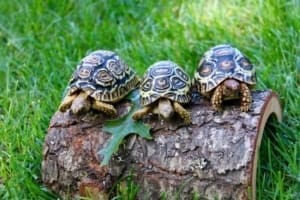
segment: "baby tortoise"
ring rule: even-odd
[[[109,115],[116,115],[116,110],[112,104],[119,101],[139,84],[139,80],[134,71],[126,65],[122,59],[115,53],[111,51],[101,50],[97,50],[82,59],[71,79],[65,96],[59,108],[59,110],[63,112],[70,108],[71,108],[72,112],[76,114],[86,112],[91,108],[100,111]]]
[[[169,120],[176,111],[183,120],[185,124],[189,124],[191,120],[189,112],[182,107],[181,103],[187,103],[191,100],[190,94],[190,90],[191,84],[189,76],[176,64],[170,61],[159,61],[150,66],[145,73],[143,80],[140,87],[140,99],[141,103],[144,107],[134,113],[133,119],[137,120],[141,118],[145,115],[152,112],[153,113],[158,114],[164,118],[164,119]]]
[[[194,77],[199,92],[206,97],[211,98],[211,102],[214,109],[218,111],[222,109],[221,105],[224,100],[236,99],[240,99],[241,103],[240,110],[245,112],[248,111],[251,105],[251,97],[250,88],[254,87],[256,83],[256,77],[255,70],[253,66],[249,60],[237,49],[231,46],[226,44],[222,44],[214,47],[207,51],[200,62],[197,70]]]

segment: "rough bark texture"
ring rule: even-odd
[[[102,131],[103,121],[107,119],[102,113],[91,112],[82,116],[75,116],[69,112],[63,113],[57,112],[52,118],[44,146],[44,159],[42,165],[42,174],[44,183],[56,192],[63,196],[87,195],[91,193],[94,198],[106,198],[109,190],[118,178],[132,172],[140,188],[137,199],[158,199],[163,196],[169,199],[190,199],[194,196],[199,196],[203,199],[255,199],[255,188],[256,162],[262,133],[266,122],[269,116],[273,113],[281,120],[281,111],[277,96],[271,91],[252,92],[253,102],[249,112],[239,112],[239,106],[233,105],[226,105],[223,112],[216,112],[212,110],[209,102],[195,93],[191,104],[187,108],[191,112],[192,122],[191,126],[185,126],[177,115],[169,122],[162,121],[153,115],[144,118],[144,122],[150,125],[153,140],[146,140],[139,137],[130,137],[119,150],[118,154],[114,156],[109,165],[104,167],[100,167],[101,159],[97,153],[104,146],[111,136]],[[130,104],[126,102],[121,102],[118,107],[118,114],[124,114]]]
[[[68,111],[66,113],[58,112],[52,117],[44,145],[43,152],[44,159],[42,163],[42,178],[44,183],[57,193],[64,197],[85,196],[92,196],[96,198],[105,199],[109,190],[117,179],[125,169],[125,163],[119,162],[120,157],[116,156],[112,158],[109,166],[100,166],[102,159],[97,152],[104,147],[110,136],[102,131],[103,122],[110,118],[100,113],[89,112],[85,115],[77,116]],[[118,116],[122,115],[130,105],[128,102],[124,102],[116,108],[118,108]],[[126,156],[126,151],[121,148],[122,155]]]

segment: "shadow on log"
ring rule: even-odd
[[[54,191],[63,196],[90,196],[96,199],[108,198],[109,191],[120,177],[132,173],[135,180],[140,188],[137,199],[158,199],[163,196],[169,199],[191,199],[194,195],[206,199],[255,199],[256,189],[256,175],[258,154],[264,128],[270,116],[274,115],[281,122],[281,108],[276,94],[271,91],[258,91],[252,93],[253,101],[252,106],[249,112],[241,112],[237,106],[227,105],[223,112],[216,112],[212,110],[208,101],[194,93],[191,104],[188,108],[191,113],[192,123],[189,127],[184,125],[177,116],[170,122],[161,121],[155,115],[144,118],[144,122],[150,125],[153,140],[146,140],[135,136],[129,137],[119,150],[118,154],[114,155],[108,166],[102,167],[100,165],[102,158],[96,153],[105,146],[111,135],[102,132],[103,121],[108,119],[100,113],[93,112],[80,116],[73,115],[69,112],[63,113],[57,112],[52,118],[45,141],[43,154],[42,171],[43,182]],[[121,102],[117,107],[119,116],[123,114],[131,104],[127,102]]]

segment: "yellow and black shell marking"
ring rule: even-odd
[[[103,50],[99,50],[91,53],[87,56],[83,58],[78,66],[71,79],[69,85],[68,91],[70,95],[76,92],[80,91],[84,91],[91,97],[99,101],[108,102],[116,102],[120,100],[133,89],[137,86],[139,80],[134,71],[126,65],[122,59],[115,53],[110,51]]]
[[[198,85],[198,89],[201,93],[205,95],[217,87],[221,83],[226,79],[231,78],[247,84],[250,86],[254,86],[256,83],[256,76],[254,67],[251,63],[238,49],[234,48],[230,45],[226,44],[218,45],[206,52],[200,62],[197,70],[194,77],[195,80]]]
[[[190,100],[190,90],[191,82],[189,77],[183,70],[183,69],[173,62],[169,61],[159,61],[150,66],[145,73],[143,80],[141,84],[141,104],[145,106],[150,104],[154,102],[160,98],[165,98],[182,103],[188,103]]]

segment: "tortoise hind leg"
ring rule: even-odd
[[[140,119],[145,115],[146,115],[151,112],[152,108],[150,106],[146,106],[140,109],[135,112],[134,113],[132,117],[134,120],[138,120]]]
[[[191,120],[190,113],[186,110],[177,102],[173,102],[174,109],[184,121],[185,124],[190,124],[191,122]]]
[[[113,105],[103,102],[95,100],[92,105],[93,110],[94,109],[102,112],[109,115],[115,115],[117,114],[117,110],[115,109]]]
[[[222,109],[221,105],[222,103],[223,93],[224,89],[225,89],[223,85],[221,85],[217,87],[214,92],[211,98],[211,101],[213,109],[217,111],[221,111]]]
[[[73,101],[78,95],[79,94],[75,94],[69,95],[67,94],[62,101],[59,107],[59,111],[64,112],[71,106]]]
[[[74,114],[77,114],[84,113],[90,110],[91,106],[91,99],[90,101],[89,96],[86,92],[82,91],[73,101],[72,106],[71,104],[71,109]]]
[[[246,84],[245,83],[241,83],[241,103],[240,110],[243,112],[245,112],[249,110],[251,105],[251,99],[252,101],[250,90]]]

